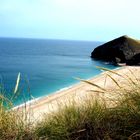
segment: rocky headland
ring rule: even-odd
[[[117,38],[106,43],[95,48],[91,54],[91,57],[96,60],[106,61],[107,62],[111,62],[112,64],[119,65],[123,64],[130,65],[140,65],[140,40],[138,40],[131,38],[127,36],[122,36],[118,38]]]

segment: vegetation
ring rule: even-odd
[[[123,86],[125,87],[120,86],[118,82],[109,75],[112,80],[118,87],[117,93],[121,95],[118,101],[114,101],[116,106],[108,107],[105,102],[100,102],[94,99],[83,101],[83,104],[79,106],[73,102],[69,105],[67,105],[63,108],[60,108],[57,112],[44,116],[43,115],[43,119],[34,125],[27,116],[26,107],[25,111],[9,110],[9,106],[8,109],[3,105],[3,101],[8,101],[4,97],[2,92],[0,98],[1,99],[0,103],[0,140],[135,140],[140,139],[140,85],[139,81],[136,77],[134,78],[128,77],[127,80],[129,84],[129,90],[127,86]],[[99,88],[99,91],[95,91],[99,93],[102,89],[98,86],[89,82],[84,81],[90,84]],[[109,92],[105,90],[101,92]],[[115,90],[110,92],[116,92]]]

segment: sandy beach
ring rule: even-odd
[[[41,98],[36,101],[32,102],[26,106],[26,109],[29,114],[32,118],[33,119],[42,119],[40,118],[44,115],[42,114],[48,114],[52,112],[56,111],[61,107],[63,107],[63,105],[67,105],[71,103],[79,104],[86,100],[90,98],[94,98],[100,100],[100,99],[105,100],[110,106],[110,101],[118,99],[120,94],[116,94],[116,93],[113,95],[108,92],[105,94],[102,92],[96,92],[98,91],[102,91],[102,89],[100,89],[97,87],[89,84],[85,82],[78,82],[80,83],[76,84],[69,88],[64,90],[53,93],[51,95],[47,96]],[[118,86],[116,86],[116,83],[107,75],[109,75],[118,82],[120,86],[126,86],[128,83],[128,87],[129,87],[129,83],[128,82],[127,77],[130,77],[135,80],[138,79],[140,79],[140,67],[138,67],[124,66],[114,70],[113,71],[119,74],[115,74],[112,72],[107,71],[102,73],[99,75],[88,80],[89,81],[101,87],[102,88],[107,90],[110,91],[115,89],[117,91]],[[19,111],[23,109],[24,107],[25,106],[17,108]]]

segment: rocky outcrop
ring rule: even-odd
[[[135,55],[131,58],[131,59],[126,62],[128,66],[129,65],[140,65],[140,53],[139,53]]]
[[[114,64],[122,63],[126,63],[128,65],[139,65],[140,63],[140,41],[138,40],[133,39],[127,36],[122,36],[120,37],[115,39],[95,48],[91,54],[91,57],[97,60],[107,61],[108,62],[112,62]]]

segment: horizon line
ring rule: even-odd
[[[105,42],[105,40],[99,40],[101,41],[97,40],[88,40],[84,39],[86,40],[80,39],[82,40],[78,39],[69,39],[55,38],[43,38],[37,37],[39,38],[35,37],[16,37],[4,36],[0,36],[0,38],[4,38],[7,39],[5,38],[9,39],[7,38],[12,39],[31,39],[35,40],[33,39],[40,40],[56,40],[60,41],[58,40],[63,41],[77,41],[90,42]]]

